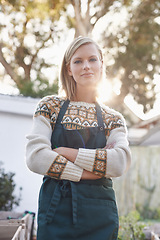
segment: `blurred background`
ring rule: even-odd
[[[114,180],[120,215],[125,215],[135,208],[145,218],[160,219],[160,201],[158,196],[160,192],[160,67],[160,0],[107,0],[33,0],[12,0],[8,1],[0,0],[0,124],[0,146],[1,178],[3,173],[14,173],[13,180],[15,184],[13,193],[15,201],[9,209],[22,212],[26,210],[37,212],[37,199],[42,177],[32,173],[27,168],[25,162],[25,147],[26,141],[25,137],[32,127],[32,117],[38,101],[44,96],[52,94],[58,94],[59,86],[58,76],[61,62],[65,49],[75,36],[88,36],[94,39],[101,46],[104,56],[104,74],[103,85],[100,91],[100,101],[122,113],[126,119],[128,130],[128,138],[130,143],[133,159],[129,172],[122,177]],[[0,210],[4,210],[4,202]]]

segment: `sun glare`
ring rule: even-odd
[[[99,96],[98,100],[103,103],[111,101],[112,98],[114,94],[118,95],[120,94],[121,82],[116,78],[111,81],[110,81],[105,78],[104,78],[101,84],[98,89],[99,95]]]
[[[103,102],[107,102],[111,99],[112,93],[112,86],[110,82],[105,79],[104,79],[98,89],[99,95],[98,99],[99,101],[105,103]]]

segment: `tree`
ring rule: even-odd
[[[61,31],[60,28],[58,33],[56,29],[60,15],[59,9],[63,8],[62,5],[63,1],[53,1],[56,3],[44,1],[27,1],[19,0],[17,1],[13,0],[8,1],[2,0],[0,6],[1,10],[1,14],[3,14],[4,21],[0,28],[1,33],[0,46],[0,61],[6,72],[15,83],[21,94],[25,95],[36,96],[41,97],[43,90],[49,90],[53,92],[51,93],[56,93],[58,89],[57,80],[51,84],[48,81],[44,74],[44,70],[53,66],[53,64],[46,61],[42,54],[40,55],[41,51],[48,48],[58,41],[60,36]]]
[[[160,70],[159,66],[160,46],[160,27],[157,18],[160,13],[160,2],[157,0],[148,1],[148,0],[141,1],[135,8],[131,4],[128,8],[127,24],[123,28],[119,28],[115,34],[106,32],[103,35],[103,43],[105,46],[107,42],[107,49],[109,52],[108,48],[115,49],[115,52],[112,56],[114,63],[110,66],[107,67],[107,74],[112,81],[117,77],[120,82],[121,86],[119,95],[115,94],[112,100],[112,105],[114,108],[117,103],[121,105],[124,99],[128,94],[132,95],[137,103],[142,104],[144,108],[144,112],[150,110],[153,106],[156,97],[155,90],[155,86],[154,77],[156,73],[159,74]]]
[[[9,211],[13,209],[15,205],[16,206],[20,206],[19,205],[21,198],[19,195],[18,199],[13,193],[15,189],[16,186],[14,182],[13,178],[15,174],[11,172],[7,173],[5,173],[4,169],[0,167],[0,211]],[[21,188],[20,191],[22,190]]]
[[[57,81],[55,81],[52,90],[50,84],[44,75],[44,70],[50,67],[51,63],[46,60],[41,53],[43,49],[48,48],[62,40],[63,33],[66,28],[75,30],[75,35],[90,36],[101,19],[106,27],[103,34],[99,35],[99,41],[104,46],[105,52],[105,57],[104,61],[107,66],[107,76],[113,84],[118,82],[120,86],[118,95],[112,92],[112,100],[109,104],[113,107],[120,106],[124,99],[128,94],[132,95],[136,101],[144,106],[144,113],[152,108],[156,96],[154,78],[155,74],[159,74],[159,47],[160,43],[159,36],[159,25],[157,20],[160,12],[160,4],[158,0],[147,0],[141,1],[123,0],[119,1],[115,0],[84,0],[86,1],[78,0],[55,0],[29,1],[17,0],[7,1],[3,0],[1,7],[5,16],[9,16],[10,20],[10,29],[8,30],[9,42],[5,41],[5,39],[1,39],[0,46],[0,61],[6,71],[15,82],[20,91],[23,95],[40,96],[45,95],[50,89],[52,94],[58,90]],[[122,16],[125,12],[126,17],[122,24]],[[4,24],[1,28],[1,34],[4,30]],[[61,23],[63,23],[63,27],[60,27]]]
[[[69,15],[67,16],[68,26],[74,28],[75,30],[75,37],[80,36],[78,35],[85,36],[90,36],[92,33],[92,31],[94,28],[99,19],[103,17],[108,12],[110,7],[113,6],[116,1],[114,0],[107,0],[109,1],[101,0],[93,0],[95,1],[89,0],[85,1],[81,0],[68,0],[68,3],[72,5],[74,12],[74,16],[72,17]]]
[[[160,11],[160,4],[158,0],[148,0],[140,1],[135,4],[134,1],[129,0],[115,1],[107,1],[99,0],[89,1],[73,0],[67,1],[72,5],[74,12],[73,16],[68,15],[68,26],[75,28],[75,36],[81,35],[84,36],[88,35],[92,37],[92,32],[97,22],[104,17],[112,13],[112,20],[108,22],[104,20],[104,24],[106,24],[106,28],[99,40],[105,48],[105,63],[110,63],[107,67],[107,75],[111,82],[117,84],[117,78],[119,86],[121,84],[118,95],[112,91],[112,99],[109,104],[113,107],[119,109],[123,104],[124,99],[128,94],[132,95],[137,103],[142,104],[144,108],[144,112],[148,111],[152,108],[156,98],[155,89],[154,77],[156,73],[159,74],[159,60],[160,32],[159,25],[156,20],[158,18]],[[125,22],[121,23],[122,14],[124,14],[124,8],[126,16]],[[119,19],[114,17],[119,13]],[[115,20],[117,23],[117,30],[115,27]],[[112,64],[110,65],[111,60],[112,60]]]

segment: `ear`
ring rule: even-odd
[[[67,70],[69,76],[73,76],[72,73],[71,69],[70,68],[70,64],[69,64],[66,66]]]

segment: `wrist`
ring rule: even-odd
[[[66,148],[65,151],[65,157],[69,160],[74,163],[76,159],[78,152],[78,150],[76,149],[70,148]]]
[[[60,147],[53,150],[58,153],[60,155],[64,157],[68,160],[72,162],[73,163],[75,162],[78,152],[78,150],[76,149],[65,147]]]

